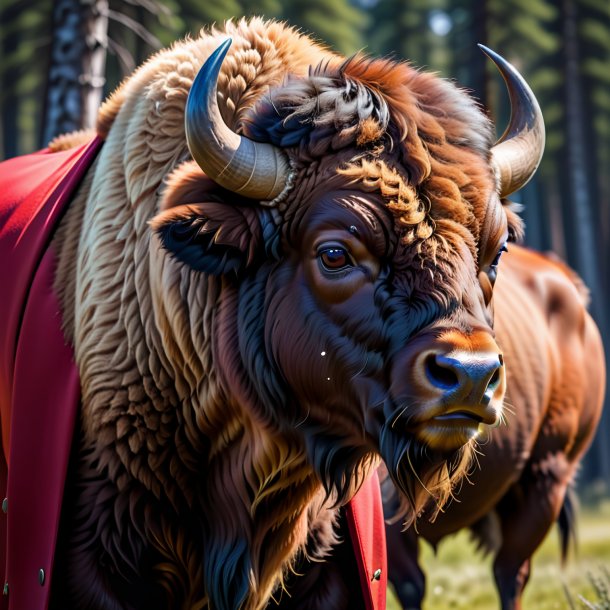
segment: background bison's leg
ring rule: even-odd
[[[403,532],[401,522],[386,526],[386,539],[387,543],[389,579],[392,583],[404,610],[413,610],[421,608],[425,592],[425,576],[418,562],[419,552],[418,537],[413,527]]]
[[[530,575],[530,558],[543,540],[558,516],[566,493],[568,481],[556,478],[553,473],[556,469],[548,463],[536,463],[527,468],[519,483],[511,488],[498,505],[502,534],[502,542],[494,561],[493,572],[500,597],[502,610],[521,610],[521,597]],[[550,457],[549,462],[555,461],[556,457]]]

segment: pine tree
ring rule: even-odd
[[[250,16],[260,16],[266,18],[279,18],[282,14],[282,2],[279,0],[241,0],[242,10],[242,14],[247,17]]]
[[[564,141],[563,118],[564,107],[562,103],[561,89],[562,79],[560,68],[556,65],[561,43],[561,34],[559,30],[559,11],[554,0],[487,0],[487,44],[514,64],[523,75],[534,92],[543,110],[547,134],[546,152],[539,171],[531,182],[512,198],[524,204],[523,215],[527,226],[526,239],[528,244],[540,249],[554,249],[562,254],[565,250],[562,233],[552,228],[561,225],[560,201],[562,192],[558,187],[556,156]],[[499,136],[510,118],[510,107],[504,84],[493,65],[488,61],[486,67],[489,84],[487,96],[488,105],[492,108]]]
[[[579,18],[571,24],[573,39],[570,46],[577,46],[577,65],[567,64],[566,82],[566,106],[572,102],[575,92],[580,97],[576,109],[568,107],[568,124],[572,129],[566,148],[567,171],[574,172],[572,164],[583,165],[580,173],[585,174],[587,182],[584,188],[580,184],[570,211],[574,220],[572,260],[590,288],[592,295],[591,310],[606,338],[610,332],[610,281],[607,264],[610,254],[610,178],[608,170],[610,166],[610,4],[604,0],[564,0],[563,7]],[[610,477],[610,416],[608,410],[610,401],[607,397],[599,429],[587,460],[585,474],[607,482]],[[606,352],[606,365],[610,370],[610,353]],[[574,143],[574,137],[579,137],[581,141]],[[566,43],[566,56],[569,49]]]
[[[484,107],[487,107],[488,79],[489,72],[488,68],[489,60],[478,47],[477,43],[487,44],[489,40],[488,29],[490,27],[488,9],[489,0],[452,0],[448,12],[452,25],[446,40],[450,50],[447,72],[461,86],[471,91]]]
[[[0,120],[2,124],[2,141],[1,150],[2,158],[7,158],[35,150],[38,144],[43,95],[48,57],[46,50],[50,37],[49,25],[51,18],[52,4],[51,0],[4,0],[0,7]]]
[[[581,18],[578,25],[579,38],[581,42],[581,73],[586,111],[592,120],[587,122],[587,137],[594,159],[595,174],[594,196],[597,201],[595,220],[601,231],[599,242],[610,245],[610,174],[607,170],[610,165],[610,4],[605,0],[581,0],[579,8]],[[606,292],[610,291],[610,278],[604,275]],[[610,248],[605,255],[610,254]]]
[[[375,54],[391,55],[399,59],[406,59],[419,66],[438,71],[445,76],[449,76],[450,62],[447,34],[454,25],[450,13],[450,0],[413,0],[407,3],[400,0],[381,0],[373,9],[368,36],[371,52]]]
[[[364,46],[364,34],[368,21],[367,14],[363,9],[352,5],[346,0],[295,0],[285,3],[281,17],[334,49],[345,54],[353,54]]]
[[[206,0],[204,3],[199,0],[180,0],[180,15],[184,22],[188,31],[196,34],[201,27],[213,24],[221,25],[228,19],[241,17],[242,13],[242,7],[238,0]]]

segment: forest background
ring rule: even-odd
[[[591,292],[591,311],[604,335],[610,356],[610,21],[610,0],[327,0],[54,0],[0,0],[0,160],[32,151],[45,145],[54,135],[90,124],[100,100],[154,51],[207,24],[238,16],[261,15],[286,20],[346,55],[361,50],[374,55],[390,55],[457,81],[482,102],[500,129],[507,123],[510,110],[504,86],[491,63],[476,47],[477,41],[488,45],[514,63],[531,85],[543,110],[547,131],[546,152],[538,175],[512,199],[521,202],[527,227],[526,243],[533,247],[558,253],[583,277]],[[597,436],[579,477],[579,487],[591,499],[608,497],[610,477],[610,411],[607,407]]]

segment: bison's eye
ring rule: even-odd
[[[506,242],[502,245],[502,247],[501,248],[496,255],[494,259],[490,265],[490,268],[495,271],[496,271],[500,260],[500,258],[503,252],[507,252],[508,250]]]
[[[339,271],[353,266],[353,263],[346,249],[338,246],[333,246],[331,247],[327,247],[321,250],[318,255],[323,268],[329,271]]]

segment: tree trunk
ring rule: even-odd
[[[568,252],[571,262],[588,286],[592,294],[591,312],[598,324],[603,336],[607,327],[600,279],[599,252],[592,210],[593,206],[591,199],[591,180],[586,161],[587,155],[585,125],[587,118],[585,114],[580,69],[580,53],[577,26],[577,8],[575,0],[562,0],[565,68],[565,102],[567,125],[567,143],[564,157],[566,162],[564,173],[568,187],[564,203],[565,227],[571,231],[568,237]],[[591,474],[607,481],[610,477],[610,426],[607,400],[606,406],[592,450],[587,468]]]
[[[548,229],[550,233],[549,238],[550,242],[549,249],[559,255],[562,259],[567,260],[566,241],[566,231],[562,214],[560,181],[559,176],[554,172],[545,180],[545,197],[544,197]],[[557,154],[553,163],[558,168],[560,163]]]
[[[51,57],[46,94],[42,138],[43,146],[59,134],[85,128],[93,127],[103,91],[105,62],[107,45],[107,0],[56,0],[53,17],[53,37],[51,49]]]

